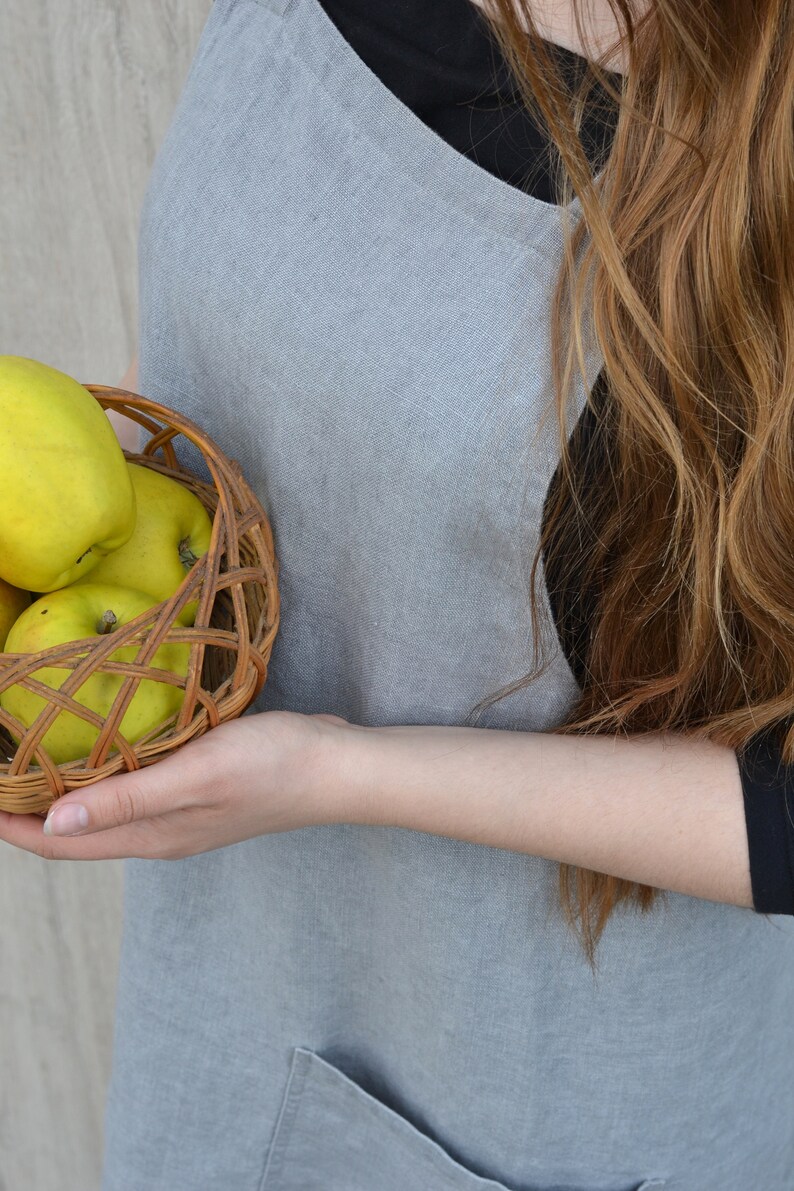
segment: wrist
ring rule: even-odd
[[[341,812],[347,817],[343,821],[369,826],[402,827],[417,830],[434,830],[424,822],[427,805],[425,783],[432,774],[434,728],[400,725],[368,727],[346,724],[348,732],[342,744],[343,755],[336,758],[336,769],[344,774]],[[430,746],[430,757],[426,756],[426,746]]]
[[[312,751],[311,782],[318,811],[315,822],[374,825],[371,771],[373,763],[370,742],[377,730],[345,721],[339,717],[323,714],[315,714],[308,717],[316,734]]]

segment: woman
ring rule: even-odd
[[[764,791],[749,762],[794,761],[786,720],[794,706],[790,461],[791,373],[794,15],[784,1],[655,0],[644,14],[626,0],[602,3],[588,38],[578,4],[561,13],[512,0],[431,6],[432,50],[406,5],[387,12],[316,0],[215,0],[147,191],[140,223],[139,391],[189,414],[240,464],[271,515],[281,567],[282,618],[265,689],[251,709],[163,762],[59,799],[48,836],[20,816],[4,823],[4,839],[60,859],[126,857],[124,931],[102,1191],[386,1191],[451,1189],[743,1191],[791,1185],[794,1169],[794,951],[784,777]],[[430,96],[399,100],[421,62],[428,78],[454,78],[444,47],[470,37],[502,53],[525,124],[547,129],[556,148],[540,198],[538,145],[519,184],[457,148]],[[618,113],[609,160],[585,152],[581,107],[598,62],[598,105]],[[78,804],[89,820],[74,838],[57,838],[55,823]],[[501,91],[466,104],[473,122],[505,101]],[[608,456],[593,484],[595,451],[581,447],[584,427]],[[581,50],[581,104],[564,80]],[[542,550],[555,560],[549,586],[536,582]],[[353,46],[380,49],[381,78]]]

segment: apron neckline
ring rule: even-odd
[[[281,13],[283,31],[292,51],[334,101],[358,133],[366,137],[402,171],[421,186],[431,186],[435,198],[465,212],[467,217],[517,241],[523,247],[560,253],[560,234],[568,218],[573,226],[583,214],[578,195],[567,206],[548,203],[498,177],[452,146],[397,97],[363,60],[328,15],[319,0],[255,0]],[[604,173],[603,169],[594,177],[596,183]]]

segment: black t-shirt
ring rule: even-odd
[[[556,150],[526,109],[482,13],[468,0],[390,0],[389,4],[363,0],[321,0],[325,11],[362,60],[406,106],[448,143],[483,168],[546,203],[558,202],[551,169]],[[788,799],[794,780],[794,768],[785,765],[771,729],[758,735],[736,756],[742,783],[754,908],[760,913],[794,914],[794,798]],[[583,685],[588,629],[596,607],[594,595],[575,581],[564,587],[557,563],[566,549],[585,559],[588,539],[587,498],[604,474],[609,445],[600,414],[609,398],[603,372],[594,386],[595,413],[586,406],[572,433],[571,445],[585,517],[578,517],[571,502],[565,521],[565,533],[543,557],[550,602],[562,648],[578,681]],[[582,125],[582,143],[594,174],[601,169],[612,146],[618,107],[601,85],[592,94]],[[573,87],[586,67],[583,57],[564,47],[546,42]],[[608,72],[611,83],[620,91],[621,75]],[[548,491],[559,478],[559,468]]]

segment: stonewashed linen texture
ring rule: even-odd
[[[263,837],[177,861],[124,861],[124,923],[101,1191],[481,1191],[789,1191],[794,1185],[794,919],[670,893],[648,914],[618,908],[601,941],[595,978],[558,908],[556,862],[409,830],[334,824]],[[215,0],[149,181],[140,221],[139,390],[195,419],[240,465],[271,516],[281,567],[282,619],[266,686],[252,708],[336,713],[362,724],[461,724],[480,699],[531,668],[528,568],[557,455],[549,340],[550,297],[561,259],[563,219],[579,217],[512,187],[448,145],[379,82],[315,0]],[[478,726],[544,732],[562,721],[577,694],[576,681],[551,633],[551,665],[535,683],[491,707]],[[604,363],[590,341],[589,385]],[[206,474],[186,446],[182,462]],[[579,387],[571,419],[586,400]]]

